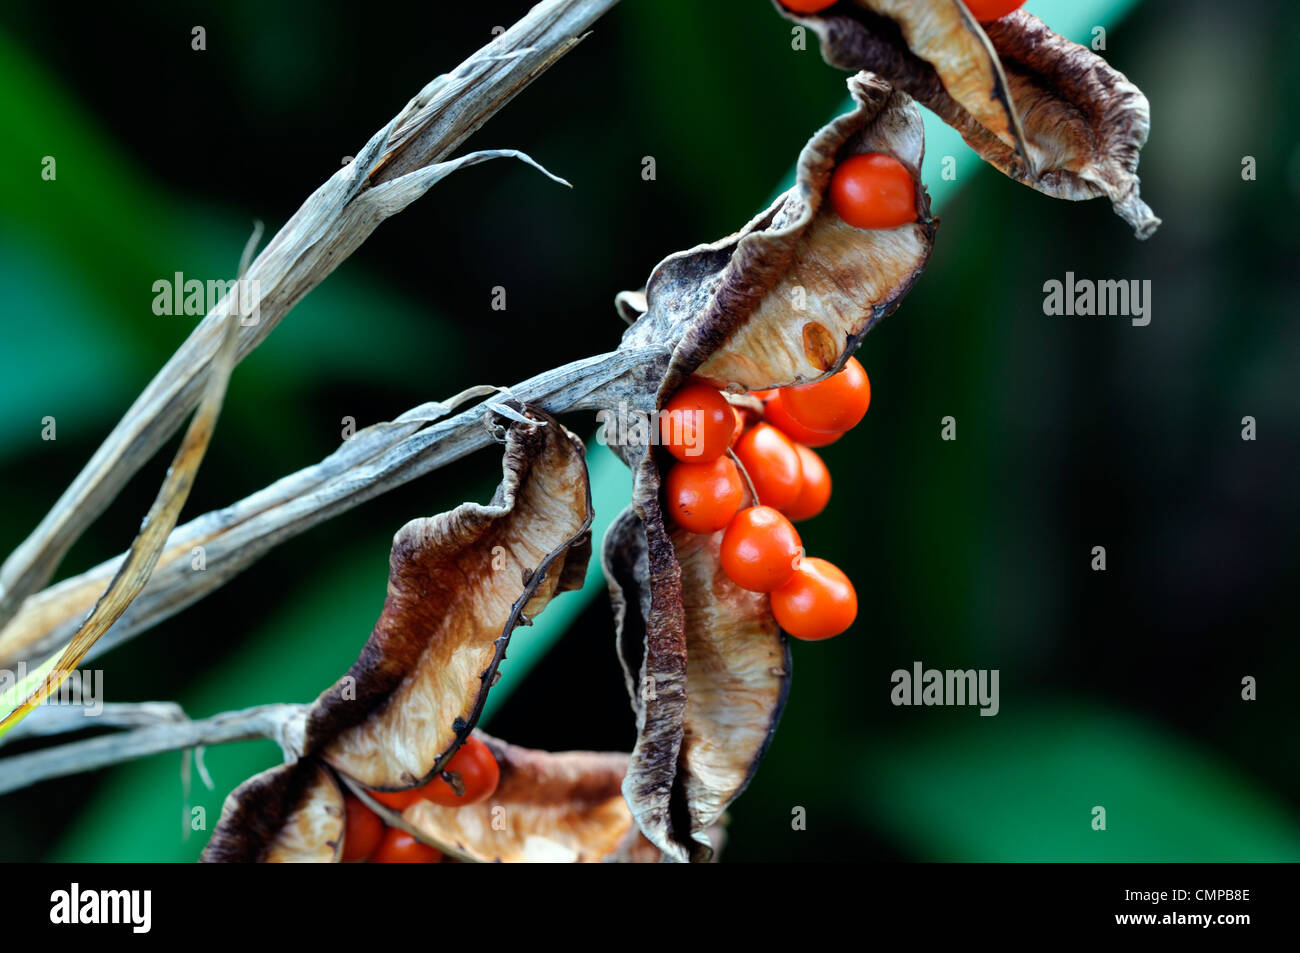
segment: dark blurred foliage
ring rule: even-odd
[[[1058,203],[982,170],[946,206],[933,263],[903,307],[869,336],[858,355],[872,377],[873,405],[863,426],[824,454],[838,487],[827,514],[802,529],[807,549],[844,567],[862,596],[860,623],[834,642],[794,646],[796,679],[781,728],[751,788],[734,809],[729,860],[1297,858],[1300,782],[1295,701],[1300,404],[1294,222],[1300,197],[1300,7],[1280,1],[1145,0],[1110,37],[1106,56],[1149,94],[1154,126],[1141,168],[1144,194],[1166,223],[1153,240],[1139,244],[1103,203]],[[482,129],[468,147],[519,147],[576,186],[566,191],[522,165],[496,161],[458,173],[383,227],[240,368],[186,516],[226,504],[329,453],[344,415],[369,423],[481,382],[507,384],[618,343],[614,293],[639,286],[663,255],[734,231],[769,200],[807,137],[841,105],[844,81],[812,52],[791,52],[788,26],[757,0],[626,0],[588,39]],[[50,337],[45,365],[0,367],[37,410],[60,418],[57,444],[38,443],[36,423],[8,424],[0,465],[0,551],[21,541],[190,325],[150,315],[149,281],[198,264],[168,258],[168,236],[202,232],[207,265],[229,271],[254,216],[275,228],[416,91],[522,13],[528,4],[114,3],[56,16],[45,3],[7,3],[0,31],[51,79],[155,201],[129,228],[29,239],[38,219],[0,211],[5,254],[54,248],[91,274],[120,243],[138,243],[137,281],[88,277],[76,335]],[[405,520],[488,494],[499,464],[487,454],[383,497],[278,549],[229,587],[104,661],[113,699],[182,698],[196,716],[278,696],[287,668],[343,670],[382,603],[388,539]],[[493,718],[490,730],[521,744],[626,749],[633,736],[603,595],[595,600]],[[0,801],[4,859],[101,857],[92,842],[106,825],[134,824],[140,859],[175,856],[173,818],[136,817],[111,772],[52,782]],[[1001,714],[890,705],[890,672],[912,665],[1001,670]],[[1065,276],[1151,279],[1155,317],[1142,329],[1122,318],[1044,317],[1042,283]],[[119,552],[135,531],[166,465],[162,455],[127,488],[63,565],[70,574]],[[21,335],[49,304],[38,288],[24,307],[8,297],[2,334]],[[96,326],[104,329],[78,389],[62,386]],[[242,778],[210,752],[219,798]],[[49,90],[5,89],[13,112]],[[290,622],[304,637],[256,656]],[[1107,804],[1111,829],[1091,832],[1088,811]],[[60,156],[60,181],[77,176],[77,152]],[[1259,701],[1240,700],[1244,675],[1259,678]],[[189,49],[193,24],[206,26],[207,52]],[[23,154],[21,169],[36,190],[38,155]],[[173,760],[160,773],[180,814]],[[1108,571],[1089,570],[1094,545],[1106,546]],[[508,311],[489,309],[495,285],[507,288]],[[956,418],[958,440],[939,440],[943,417]],[[1244,415],[1258,420],[1258,440],[1240,439]],[[1258,181],[1242,181],[1245,155],[1257,158]],[[642,157],[655,157],[657,180],[642,180]],[[791,830],[794,808],[807,809],[807,831]]]

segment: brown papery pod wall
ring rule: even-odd
[[[915,98],[956,129],[974,150],[1006,175],[1053,197],[1074,200],[1105,197],[1142,240],[1154,233],[1161,221],[1141,198],[1137,167],[1150,128],[1149,105],[1142,91],[1095,52],[1053,33],[1041,20],[1021,10],[986,25],[977,23],[960,0],[843,0],[825,12],[807,16],[791,13],[774,0],[782,15],[813,30],[818,37],[826,63],[847,70],[872,70]]]

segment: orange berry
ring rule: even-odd
[[[783,407],[796,422],[812,430],[827,433],[841,433],[850,429],[862,420],[869,407],[871,395],[869,378],[856,358],[850,357],[841,370],[825,380],[791,387],[784,390],[781,397]]]
[[[666,507],[669,515],[680,526],[693,533],[713,533],[726,527],[744,502],[745,487],[738,469],[729,457],[721,457],[709,463],[676,463],[669,472],[666,481]]]
[[[837,0],[780,0],[781,4],[792,12],[801,13],[815,13],[825,10],[834,5]]]
[[[813,430],[796,421],[790,414],[780,393],[778,393],[763,406],[766,420],[785,434],[793,442],[810,447],[823,447],[838,441],[843,433],[826,433]]]
[[[744,589],[757,592],[769,592],[788,582],[794,573],[794,567],[802,552],[802,545],[798,532],[787,518],[772,507],[759,505],[747,508],[736,515],[725,531],[720,546],[720,562],[724,572],[734,583]]]
[[[469,736],[446,764],[443,770],[459,773],[465,794],[459,796],[449,783],[439,773],[420,790],[421,797],[436,804],[447,807],[460,807],[477,803],[487,799],[496,791],[500,778],[499,766],[488,745],[476,738]]]
[[[783,509],[786,516],[793,521],[807,520],[820,514],[828,503],[831,493],[831,477],[828,469],[820,456],[805,446],[796,443],[795,447],[800,459],[803,480],[800,493],[796,500]]]
[[[766,423],[759,423],[745,433],[738,442],[734,452],[745,468],[759,498],[756,502],[779,509],[793,502],[799,494],[802,480],[798,455],[789,439],[777,429]]]
[[[407,807],[421,799],[420,789],[416,788],[400,791],[387,792],[375,791],[369,791],[370,796],[380,803],[394,810],[401,812]]]
[[[917,221],[916,184],[905,166],[895,158],[879,153],[853,155],[839,164],[832,175],[829,193],[832,206],[843,221],[853,227],[867,229],[891,229]]]
[[[358,798],[348,794],[345,798],[345,835],[341,858],[343,862],[364,861],[372,855],[384,837],[385,825],[381,818]]]
[[[857,599],[855,591],[848,577],[834,565],[823,559],[808,557],[801,560],[792,577],[786,584],[771,593],[771,607],[778,624],[791,636],[805,640],[822,640],[841,634],[853,624],[857,611]]]
[[[660,414],[660,430],[661,442],[672,455],[681,461],[697,463],[712,461],[724,454],[730,445],[735,425],[735,416],[730,404],[717,389],[703,384],[692,383],[683,387],[667,401]]]
[[[982,23],[994,21],[1023,6],[1026,0],[964,0],[965,4],[975,18]]]
[[[732,404],[732,408],[735,418],[736,424],[729,443],[729,449],[734,449],[735,444],[743,433],[746,426],[747,420],[745,413],[738,407]]]
[[[442,853],[435,848],[418,840],[410,834],[397,828],[389,828],[370,862],[377,863],[436,863],[442,859]]]

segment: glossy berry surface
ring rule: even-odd
[[[676,524],[693,533],[713,533],[726,527],[744,502],[745,487],[738,469],[729,457],[723,456],[709,463],[677,463],[670,469],[665,484],[666,508],[668,514]]]
[[[800,458],[802,478],[802,484],[799,496],[782,510],[791,521],[800,521],[810,519],[820,514],[828,504],[831,494],[831,478],[829,470],[818,454],[805,446],[796,444],[796,450]]]
[[[402,791],[391,792],[369,791],[370,796],[380,803],[392,809],[400,812],[412,804],[420,800],[422,796],[419,788]]]
[[[348,795],[345,799],[345,835],[341,860],[345,862],[364,861],[373,854],[383,839],[385,832],[385,824],[377,815],[358,798]]]
[[[747,431],[737,443],[735,452],[754,486],[759,499],[755,502],[779,509],[793,502],[799,494],[802,479],[798,455],[788,437],[769,424],[759,423]]]
[[[765,419],[788,437],[794,443],[815,448],[827,446],[839,440],[844,434],[817,431],[805,426],[794,419],[786,408],[785,400],[780,393],[764,404]]]
[[[720,544],[720,562],[724,572],[732,582],[744,589],[757,592],[769,592],[787,583],[793,576],[796,563],[802,555],[802,545],[798,532],[786,516],[769,506],[754,506],[741,511],[726,529]]]
[[[371,859],[372,863],[435,863],[441,861],[442,855],[437,849],[418,840],[406,832],[396,828],[389,828]]]
[[[869,409],[871,394],[869,378],[856,358],[850,357],[841,370],[825,380],[787,388],[781,393],[782,406],[796,422],[811,430],[826,433],[842,433],[859,423]]]
[[[660,413],[660,440],[664,447],[679,460],[696,463],[709,462],[724,454],[731,444],[736,422],[735,414],[730,404],[717,389],[703,384],[692,383],[684,386],[666,403]]]
[[[896,158],[878,153],[854,155],[840,163],[833,173],[829,191],[832,207],[844,222],[856,228],[879,230],[895,228],[916,221],[916,186],[908,170]]]
[[[800,13],[816,13],[825,10],[834,5],[837,0],[780,0],[782,6],[793,12]]]
[[[839,635],[851,626],[857,615],[857,596],[852,584],[844,573],[828,561],[813,557],[807,557],[801,560],[792,577],[786,584],[771,593],[771,607],[778,624],[791,636],[805,640],[821,640]]]
[[[458,807],[478,803],[490,797],[495,791],[500,779],[500,770],[497,761],[486,744],[474,737],[468,737],[442,770],[459,774],[465,792],[459,795],[439,773],[420,790],[421,797],[441,806]]]
[[[966,6],[975,18],[982,23],[996,20],[1022,7],[1026,0],[964,0]]]

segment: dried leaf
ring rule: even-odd
[[[1161,222],[1141,199],[1136,165],[1149,131],[1149,104],[1140,90],[1093,51],[1058,36],[1032,15],[1020,10],[987,25],[977,24],[960,0],[852,0],[815,15],[797,15],[776,4],[784,16],[811,29],[819,36],[823,58],[842,70],[872,70],[934,111],[987,161],[1012,178],[1051,196],[1074,201],[1106,196],[1140,239],[1151,236]]]
[[[537,615],[557,592],[579,585],[590,551],[591,500],[583,447],[578,438],[536,410],[528,410],[536,424],[512,422],[505,428],[504,478],[490,504],[466,503],[443,515],[410,522],[394,537],[387,600],[375,629],[348,674],[320,697],[307,718],[303,751],[318,754],[332,767],[369,789],[398,790],[419,786],[438,772],[475,725],[514,627]]]
[[[322,863],[337,862],[341,854],[345,828],[343,792],[332,772],[314,759],[305,759],[273,768],[254,776],[235,789],[225,800],[221,817],[201,857],[201,861],[218,863],[295,862]]]

